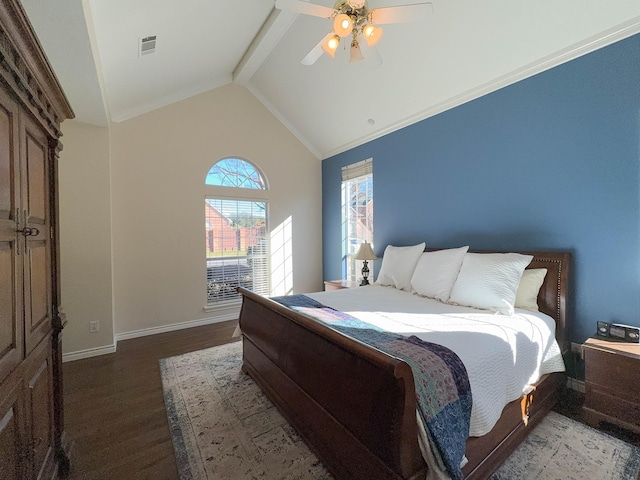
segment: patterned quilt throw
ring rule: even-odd
[[[418,411],[429,437],[431,449],[452,478],[457,480],[462,478],[461,464],[464,457],[466,443],[469,433],[472,399],[469,381],[465,367],[457,355],[446,347],[422,340],[414,336],[406,337],[395,333],[384,331],[343,312],[337,311],[303,295],[292,295],[272,298],[271,299],[327,325],[333,329],[403,360],[411,367],[415,381]]]

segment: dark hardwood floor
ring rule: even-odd
[[[65,419],[67,435],[73,443],[71,480],[172,480],[178,478],[163,397],[158,359],[235,341],[232,336],[238,321],[220,323],[118,342],[117,353],[64,363]],[[568,389],[565,396],[555,408],[557,412],[579,421],[583,421],[581,410],[583,396],[577,392]],[[602,424],[600,430],[640,447],[640,435]]]
[[[63,363],[66,434],[72,443],[70,480],[165,480],[173,480],[178,478],[163,397],[159,366],[159,359],[230,342],[238,321],[220,323],[118,342],[117,353]]]

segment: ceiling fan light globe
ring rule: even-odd
[[[340,37],[337,35],[332,35],[327,41],[322,44],[322,50],[330,56],[330,57],[335,58],[335,53],[339,45],[340,41]]]
[[[350,58],[349,62],[352,63],[364,60],[361,50],[357,41],[353,40],[351,44],[350,54]]]
[[[349,15],[342,13],[335,17],[333,26],[336,33],[340,37],[344,38],[350,35],[353,29],[353,21]]]
[[[380,27],[376,27],[370,24],[363,27],[363,35],[369,47],[374,47],[379,42],[382,37],[383,33],[383,29]]]

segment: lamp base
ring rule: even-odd
[[[360,284],[360,286],[364,286],[369,285],[368,277],[369,275],[369,271],[367,259],[363,261],[363,266],[361,271],[362,275],[362,280]]]

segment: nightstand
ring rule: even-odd
[[[332,280],[324,282],[325,287],[325,291],[337,290],[351,288],[359,287],[359,283],[357,281],[347,280]]]
[[[596,426],[601,420],[640,434],[640,344],[618,342],[595,338],[590,338],[583,345],[583,352],[585,364],[585,400],[584,411],[586,422]]]

